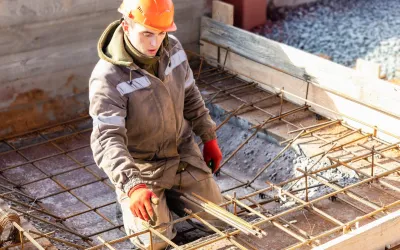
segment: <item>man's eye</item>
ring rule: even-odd
[[[153,35],[149,33],[144,33],[144,36],[147,37],[151,37]]]

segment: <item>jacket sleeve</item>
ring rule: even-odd
[[[216,138],[216,134],[215,130],[216,126],[214,122],[209,115],[209,111],[206,107],[203,99],[197,86],[196,86],[192,71],[189,65],[188,61],[185,62],[186,66],[185,89],[184,112],[184,118],[192,123],[193,130],[196,135],[201,137],[202,141],[205,142],[212,140]]]
[[[90,103],[89,112],[93,120],[93,130],[91,136],[91,147],[96,164],[103,169],[115,186],[127,194],[132,187],[143,182],[140,176],[140,172],[136,165],[127,148],[127,138],[125,124],[127,102],[127,98],[119,93],[116,87],[111,84],[105,79],[101,79],[91,78],[89,85],[89,97]]]

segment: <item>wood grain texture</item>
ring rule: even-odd
[[[329,242],[315,248],[313,250],[354,250],[352,249],[378,250],[385,249],[385,246],[392,244],[392,246],[400,243],[400,210],[390,214],[375,221],[361,227],[353,231],[339,237]]]
[[[37,0],[0,0],[0,26],[1,28],[19,25],[36,23],[37,22],[52,21],[65,18],[87,14],[91,14],[109,10],[116,10],[122,0],[53,0],[49,1]]]
[[[370,61],[368,61],[358,58],[356,62],[356,64],[355,68],[357,72],[366,77],[370,77],[371,79],[376,78],[380,78],[381,72],[381,68],[380,64],[375,63]]]
[[[203,16],[201,26],[201,39],[228,47],[234,52],[247,58],[252,59],[259,63],[288,72],[301,79],[305,79],[305,70],[294,65],[290,60],[282,48],[283,45],[246,31],[232,26],[228,26],[206,17]]]
[[[78,67],[80,65],[86,65],[92,63],[94,64],[98,59],[96,46],[97,42],[97,38],[96,40],[91,40],[46,48],[10,55],[0,57],[0,85],[11,81],[58,71],[65,69]]]
[[[207,17],[203,17],[202,24],[201,39],[207,40],[217,44],[222,44],[230,49],[237,54],[254,61],[302,80],[308,81],[314,85],[324,89],[329,92],[345,95],[353,101],[362,101],[382,110],[391,111],[400,117],[400,111],[391,109],[393,106],[398,105],[400,98],[400,89],[385,81],[378,79],[361,76],[353,69],[340,65],[303,51],[297,49],[236,28],[219,23]]]
[[[94,14],[80,16],[56,20],[49,22],[43,22],[31,24],[28,24],[17,27],[6,28],[0,29],[0,56],[34,50],[41,48],[47,48],[64,44],[69,44],[81,41],[89,41],[98,39],[108,24],[117,19],[121,16],[114,10],[110,11],[94,13]]]
[[[217,20],[215,21],[221,22],[228,25],[233,25],[234,23],[234,6],[232,5],[221,1],[215,0],[214,2],[213,0],[212,15],[212,19]]]
[[[244,76],[260,82],[262,87],[274,92],[283,87],[287,91],[303,98],[306,96],[307,80],[309,80],[308,100],[318,104],[316,105],[311,104],[311,109],[317,113],[330,118],[343,118],[351,125],[362,128],[369,132],[373,130],[361,123],[342,117],[344,115],[400,136],[400,132],[396,129],[400,126],[399,111],[392,108],[400,105],[400,87],[378,79],[371,79],[360,76],[353,70],[310,54],[233,27],[222,24],[208,18],[204,17],[202,24],[201,36],[203,45],[201,49],[202,54],[211,58],[217,59],[218,50],[215,44],[220,44],[230,48],[226,67]],[[291,102],[302,105],[305,101],[285,93],[284,97]],[[379,137],[392,141],[394,139],[378,132]],[[225,49],[220,49],[221,63],[225,56]],[[334,112],[322,109],[319,105],[328,108]]]

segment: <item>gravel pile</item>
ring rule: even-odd
[[[275,21],[269,21],[264,25],[255,29],[254,32],[266,37],[315,54],[323,54],[329,56],[335,62],[350,67],[354,66],[357,58],[381,64],[382,72],[389,79],[400,79],[400,0],[386,0],[382,1],[372,0],[323,0],[293,8],[285,8],[275,9],[270,16]]]

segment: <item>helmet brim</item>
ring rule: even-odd
[[[151,29],[164,32],[173,32],[177,30],[177,27],[174,21],[171,26],[166,28],[158,28],[143,24],[142,25],[150,29]]]

